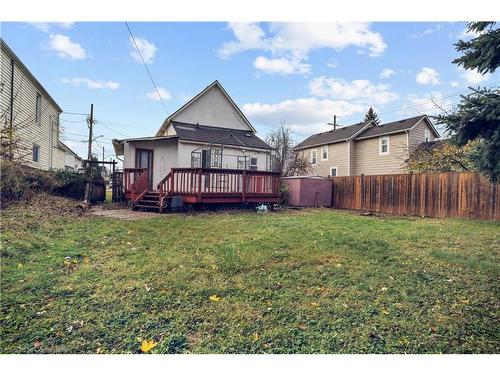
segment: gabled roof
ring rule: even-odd
[[[421,115],[413,117],[392,122],[369,128],[359,135],[356,139],[361,139],[373,137],[380,136],[393,133],[402,132],[411,129],[417,125],[420,121],[426,120],[434,132],[435,136],[439,137],[439,134],[434,127],[426,115]]]
[[[0,49],[6,52],[17,65],[28,77],[57,110],[60,113],[64,112],[57,103],[50,95],[41,84],[24,64],[20,59],[12,50],[2,38],[0,38]]]
[[[427,116],[426,114],[413,117],[376,126],[371,123],[367,123],[365,122],[347,126],[326,132],[315,134],[306,139],[293,148],[297,150],[328,144],[354,139],[358,140],[368,138],[381,136],[394,133],[404,132],[413,128],[422,121],[426,121],[436,137],[440,136]]]
[[[229,95],[223,87],[218,80],[217,79],[200,92],[182,106],[177,110],[165,119],[158,131],[157,130],[156,136],[160,136],[167,127],[174,117],[184,110],[197,100],[198,98],[202,96],[213,87],[217,86],[242,118],[246,125],[254,132],[256,132],[256,130],[253,126]]]
[[[80,160],[83,159],[79,156],[73,151],[65,144],[63,142],[59,141],[59,147],[63,150],[70,153],[76,158]]]
[[[309,137],[294,147],[295,150],[311,147],[343,141],[350,139],[354,135],[364,128],[368,123],[364,122],[356,124],[339,128],[325,132],[314,134]]]
[[[179,140],[207,143],[230,145],[241,147],[257,148],[262,149],[272,149],[272,147],[258,137],[251,131],[224,128],[195,124],[191,124],[172,121],[172,125],[177,133]]]

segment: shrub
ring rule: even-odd
[[[62,170],[54,172],[55,178],[58,184],[54,191],[58,195],[71,198],[78,199],[83,199],[85,192],[86,177],[84,174],[71,171]]]

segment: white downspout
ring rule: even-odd
[[[348,140],[348,146],[347,150],[348,154],[348,168],[347,175],[350,176],[351,174],[351,141]]]

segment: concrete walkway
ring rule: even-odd
[[[89,213],[92,215],[111,218],[117,219],[128,220],[134,220],[148,218],[157,216],[161,215],[166,216],[156,212],[151,212],[133,211],[127,208],[123,209],[112,209],[106,210],[101,207],[92,207]]]

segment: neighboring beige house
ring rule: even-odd
[[[379,125],[372,122],[364,122],[313,135],[301,142],[294,148],[296,152],[301,152],[310,160],[312,167],[310,175],[331,176],[374,175],[405,173],[404,163],[414,149],[423,142],[428,142],[439,138],[439,134],[428,117],[424,115],[419,116]]]
[[[82,160],[82,158],[80,157],[67,146],[63,142],[59,141],[59,147],[63,152],[64,158],[64,162],[63,162],[65,171],[66,170],[74,171],[76,172],[83,171]]]
[[[59,138],[59,115],[63,112],[60,107],[29,70],[4,41],[0,37],[1,70],[0,81],[0,124],[2,129],[12,129],[12,138],[18,140],[17,145],[14,149],[14,159],[22,161],[33,167],[46,170],[53,169],[64,169],[66,165],[66,154],[76,155],[66,146],[61,144]],[[71,163],[72,169],[77,164]]]
[[[117,156],[123,156],[123,168],[147,168],[149,172],[149,182],[151,187],[156,186],[174,167],[195,168],[243,169],[264,171],[272,169],[272,147],[256,136],[256,130],[233,101],[218,81],[214,82],[165,119],[155,136],[149,137],[113,140],[114,149]]]

